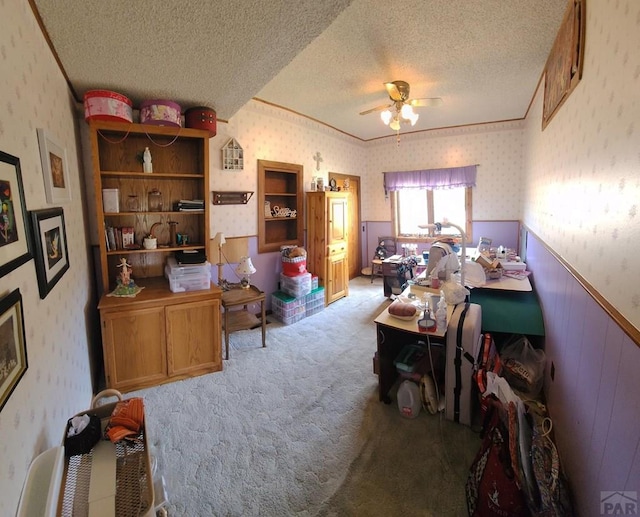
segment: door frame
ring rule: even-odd
[[[353,179],[357,180],[357,188],[354,190],[350,190],[347,192],[355,193],[356,198],[357,216],[357,231],[355,236],[349,235],[348,240],[354,239],[355,244],[357,251],[357,257],[349,257],[349,261],[355,260],[355,267],[349,266],[349,269],[356,273],[352,276],[349,272],[349,279],[359,276],[362,268],[362,262],[361,211],[361,177],[358,175],[333,172],[328,172],[328,180],[334,179],[341,184],[346,179]]]

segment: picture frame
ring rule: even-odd
[[[20,162],[19,158],[4,152],[0,151],[0,277],[4,276],[33,258],[30,228],[26,208],[23,189]]]
[[[69,260],[63,208],[57,207],[48,209],[35,210],[30,212],[34,235],[35,259],[40,298],[44,299],[58,282],[69,268]]]
[[[586,15],[585,10],[585,0],[576,0],[568,4],[562,22],[547,60],[544,71],[544,91],[542,121],[542,129],[543,131],[578,84],[582,78],[584,59]]]
[[[53,204],[71,201],[71,192],[69,176],[69,170],[66,150],[49,132],[42,128],[38,128],[37,132],[47,203]]]
[[[28,367],[22,300],[20,289],[16,289],[0,301],[0,411],[4,407],[9,398],[24,375]]]

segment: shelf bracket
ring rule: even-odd
[[[254,193],[255,192],[240,191],[242,192],[234,191],[212,191],[213,197],[211,202],[215,205],[245,204],[249,203],[248,202]]]

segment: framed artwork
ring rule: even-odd
[[[27,358],[22,300],[19,289],[16,289],[0,301],[0,411],[3,407],[28,368]]]
[[[0,277],[4,276],[29,260],[33,257],[29,223],[25,206],[20,164],[19,158],[0,151]]]
[[[583,70],[586,19],[585,6],[585,0],[575,0],[567,4],[567,9],[545,66],[545,76],[543,107],[542,130],[546,127],[581,79]]]
[[[47,202],[51,204],[69,201],[71,200],[71,192],[69,178],[69,172],[66,151],[45,129],[38,128],[37,131],[40,154],[44,178],[45,189]]]
[[[69,262],[63,208],[58,208],[47,209],[31,211],[32,224],[34,233],[35,255],[36,270],[40,294],[40,298],[44,299],[69,268]]]

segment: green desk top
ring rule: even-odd
[[[495,332],[541,336],[545,335],[542,312],[536,295],[534,291],[525,292],[489,289],[476,288],[471,289],[470,302],[481,305],[482,311],[482,330],[488,332]]]

